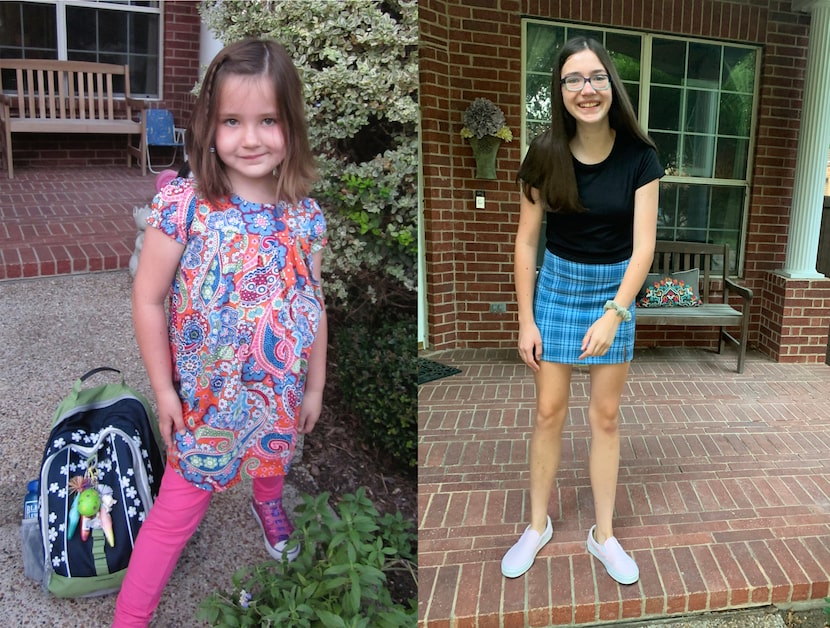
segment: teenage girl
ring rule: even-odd
[[[225,47],[207,69],[185,137],[193,178],[176,178],[155,197],[134,285],[133,312],[136,337],[157,403],[160,430],[167,449],[167,466],[157,499],[141,529],[116,606],[114,626],[147,626],[182,550],[204,516],[213,493],[227,489],[245,477],[253,479],[252,511],[263,533],[268,554],[277,559],[295,559],[300,547],[286,547],[292,528],[282,505],[283,478],[288,470],[298,433],[309,434],[320,416],[325,378],[327,327],[320,274],[325,222],[317,202],[307,197],[315,172],[308,141],[300,78],[285,49],[271,40],[246,40]]]
[[[589,364],[591,389],[588,416],[592,435],[589,466],[596,521],[587,536],[587,550],[602,562],[609,574],[621,584],[635,583],[640,575],[636,564],[615,539],[612,523],[620,455],[619,404],[634,349],[634,301],[650,267],[655,244],[659,178],[663,175],[653,143],[641,130],[626,92],[608,52],[595,40],[579,37],[565,43],[554,66],[551,95],[552,119],[550,128],[533,141],[518,174],[522,194],[515,250],[515,279],[518,305],[520,358],[535,372],[537,407],[530,447],[530,525],[501,561],[505,577],[518,577],[530,568],[538,551],[550,540],[553,530],[547,511],[561,455],[561,436],[567,413],[573,364]],[[536,279],[537,246],[544,216],[547,220],[544,263]]]

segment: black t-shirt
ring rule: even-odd
[[[633,247],[634,196],[637,189],[650,182],[663,176],[664,172],[658,161],[655,150],[637,140],[622,138],[618,135],[611,152],[605,160],[597,164],[587,165],[573,159],[580,200],[587,211],[578,213],[547,212],[546,245],[548,250],[560,257],[582,263],[616,263],[630,258]]]

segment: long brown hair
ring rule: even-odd
[[[285,49],[274,40],[246,39],[227,46],[217,54],[206,71],[187,130],[186,141],[189,163],[199,190],[206,198],[214,202],[231,194],[230,183],[224,165],[212,149],[217,125],[218,97],[224,80],[229,76],[268,77],[276,92],[277,106],[286,143],[286,156],[276,171],[277,200],[297,201],[307,195],[317,175],[308,139],[301,83],[297,70]]]
[[[578,36],[567,41],[559,52],[552,72],[551,87],[551,127],[534,139],[520,168],[517,179],[521,184],[524,195],[532,202],[531,188],[537,188],[542,202],[548,211],[575,212],[586,211],[580,201],[569,143],[576,133],[576,121],[565,107],[561,87],[561,70],[571,55],[586,49],[594,52],[609,75],[613,96],[609,113],[609,124],[619,135],[655,147],[654,143],[641,128],[628,95],[610,56],[603,46],[594,39]]]

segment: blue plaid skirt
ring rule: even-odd
[[[614,342],[605,356],[591,356],[579,361],[582,340],[589,327],[603,315],[605,302],[614,298],[628,265],[628,260],[610,264],[586,264],[567,260],[557,256],[546,250],[542,267],[538,275],[534,300],[534,317],[542,338],[542,361],[569,364],[616,364],[632,360],[635,334],[634,303],[629,308],[632,314],[632,321],[620,323]]]

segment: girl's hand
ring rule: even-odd
[[[602,356],[606,354],[614,340],[621,320],[617,314],[611,310],[607,310],[605,314],[595,321],[588,330],[583,338],[581,348],[583,352],[578,358],[579,361],[589,356]]]
[[[538,371],[540,367],[539,363],[542,352],[542,342],[541,335],[537,326],[535,324],[526,326],[520,326],[519,335],[519,342],[518,346],[519,354],[524,363],[528,365],[534,372]]]
[[[306,390],[299,412],[297,427],[299,434],[307,434],[311,433],[320,417],[322,409],[322,392],[315,392]]]
[[[184,434],[186,430],[182,414],[182,404],[180,398],[173,387],[161,393],[155,393],[156,400],[158,407],[158,416],[159,430],[162,438],[168,450],[172,448],[174,440],[173,435],[175,431]]]

